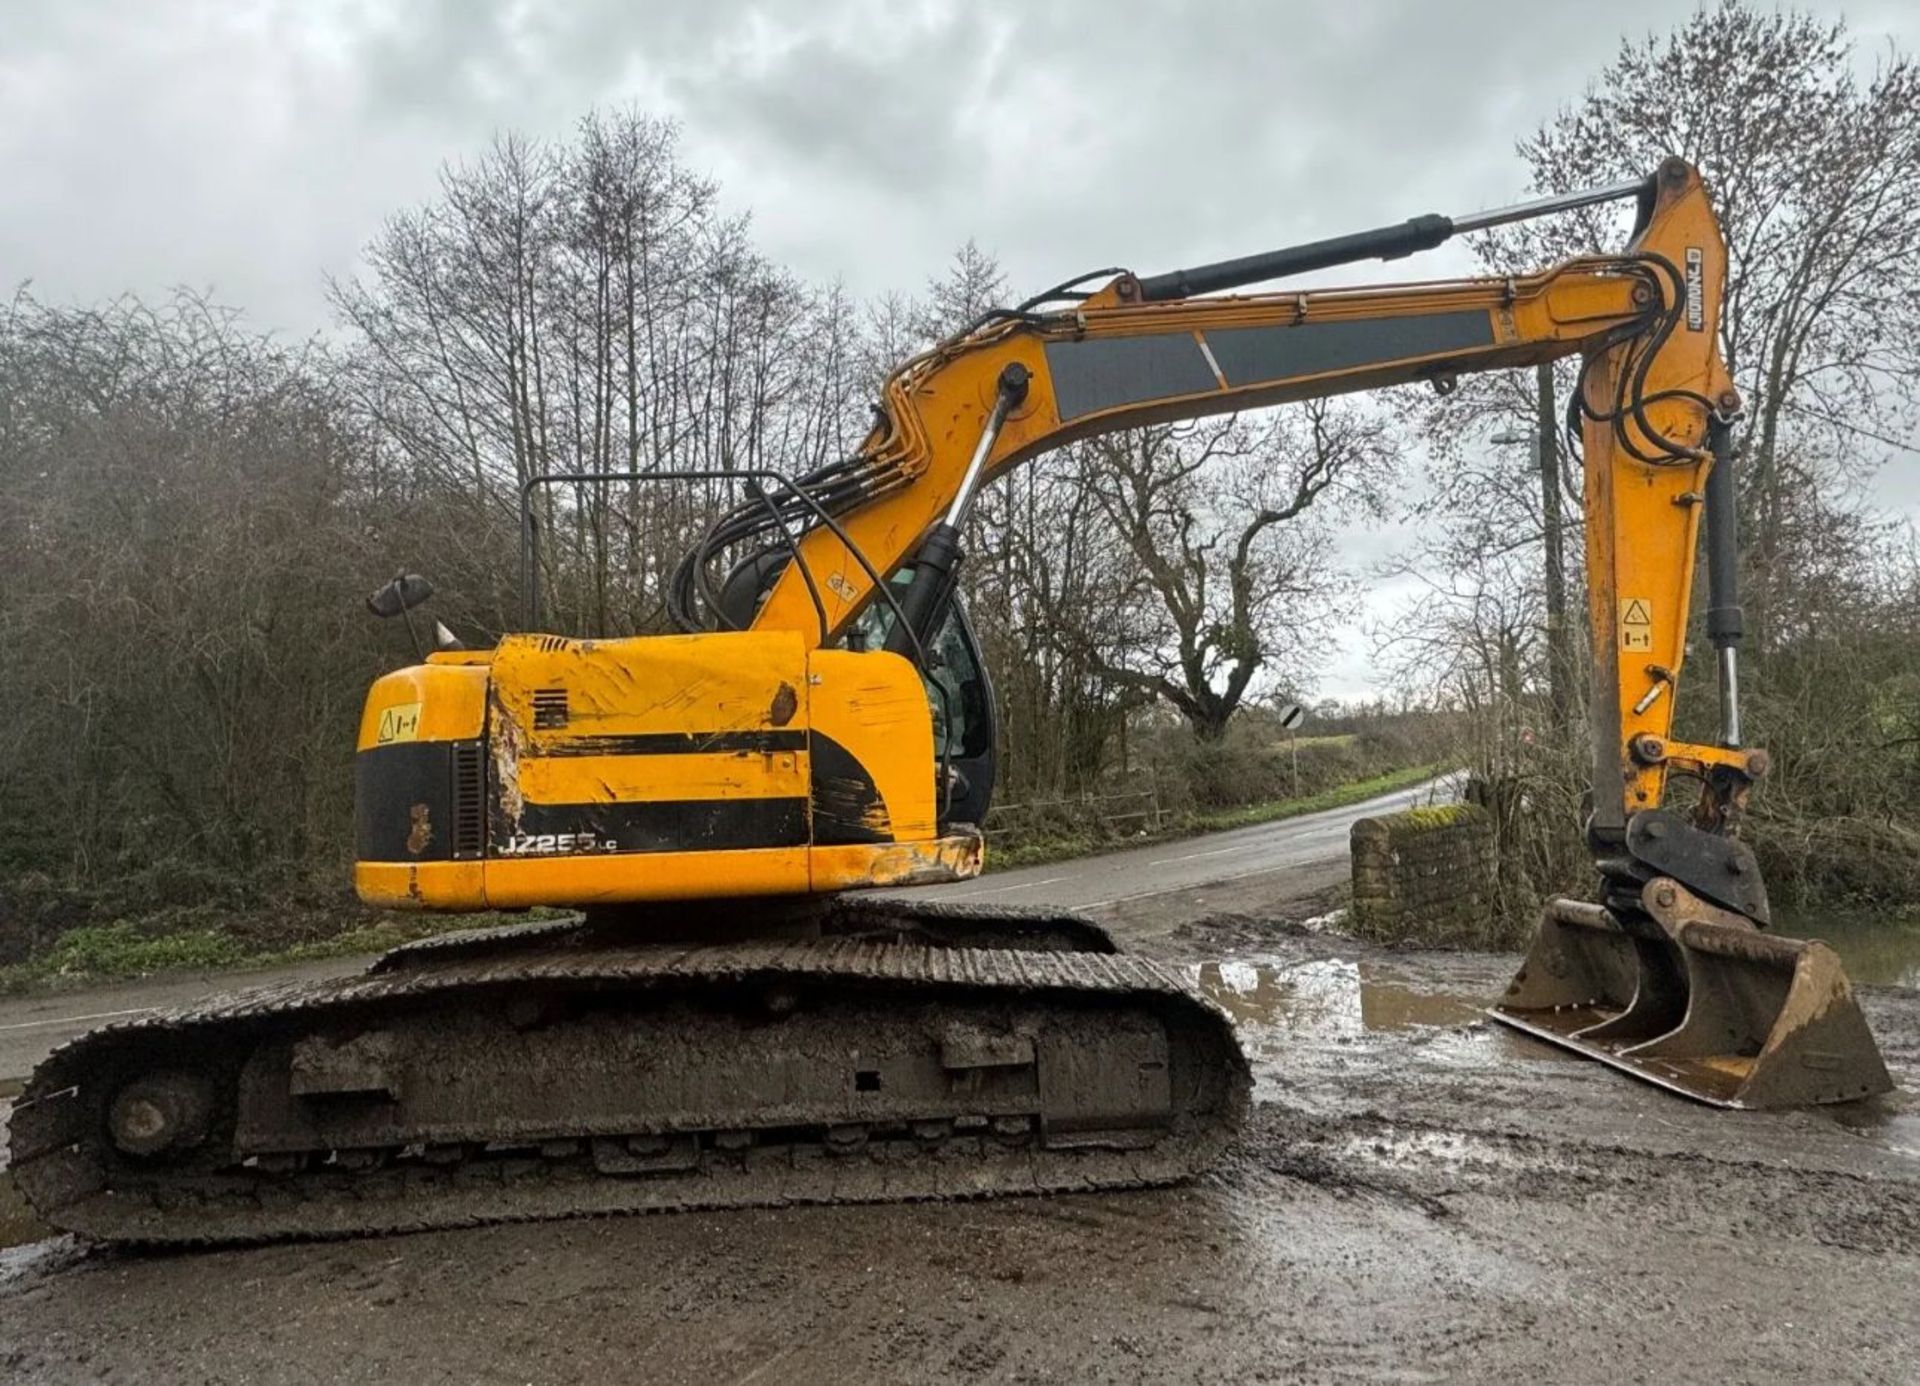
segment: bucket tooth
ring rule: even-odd
[[[1704,901],[1671,880],[1649,882],[1641,894],[1646,913],[1621,914],[1598,905],[1564,900],[1550,902],[1528,956],[1492,1016],[1500,1022],[1702,1102],[1736,1108],[1782,1108],[1857,1100],[1892,1090],[1890,1078],[1836,954],[1823,943],[1762,934],[1749,920]]]

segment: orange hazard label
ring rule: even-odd
[[[1650,608],[1644,599],[1626,598],[1620,601],[1619,617],[1620,645],[1624,651],[1650,651],[1652,643]]]

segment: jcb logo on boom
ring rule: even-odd
[[[1705,326],[1704,273],[1704,255],[1702,247],[1688,246],[1685,251],[1684,281],[1686,298],[1686,319],[1688,330],[1697,332],[1703,331]]]

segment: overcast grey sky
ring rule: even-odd
[[[888,0],[409,0],[0,0],[0,286],[31,279],[43,297],[85,301],[187,283],[247,310],[258,325],[297,335],[325,327],[324,275],[352,273],[358,251],[388,213],[431,197],[441,161],[478,149],[499,129],[558,135],[593,104],[630,103],[683,120],[688,161],[720,178],[728,204],[752,212],[761,247],[801,273],[867,294],[918,287],[968,235],[1001,257],[1017,290],[1112,262],[1150,271],[1434,211],[1452,213],[1511,201],[1524,184],[1513,141],[1578,94],[1627,34],[1665,29],[1695,8],[1688,0],[1215,0],[1181,3]],[[1920,47],[1920,0],[1815,0],[1801,7],[1849,18],[1862,53]],[[1326,692],[1353,693],[1369,679],[1356,643],[1326,682]],[[1464,255],[1430,255],[1421,272],[1465,270]],[[1903,506],[1920,486],[1889,494]]]

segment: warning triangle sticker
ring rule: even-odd
[[[1651,625],[1650,613],[1644,602],[1638,598],[1629,601],[1621,619],[1623,624],[1632,625]]]

